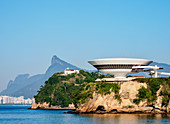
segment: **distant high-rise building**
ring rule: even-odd
[[[25,99],[24,100],[24,96],[16,97],[4,96],[0,96],[0,104],[31,104],[36,100],[34,98],[30,99],[31,98]]]

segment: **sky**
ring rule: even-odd
[[[100,58],[113,58],[118,57],[129,58],[142,58],[164,63],[170,64],[170,0],[143,0],[139,1],[135,0],[14,0],[0,0],[0,91],[6,88],[9,80],[14,80],[17,75],[27,73],[31,75],[44,73],[49,66],[52,56],[56,55],[63,60],[68,62],[81,68],[90,69],[95,69],[86,62],[89,60]]]

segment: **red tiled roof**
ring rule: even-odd
[[[65,71],[71,71],[78,70],[80,69],[65,69]]]

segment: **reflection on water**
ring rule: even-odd
[[[40,123],[47,124],[93,124],[138,124],[151,123],[149,124],[161,123],[165,123],[170,124],[170,115],[164,115],[158,114],[160,115],[142,114],[67,114],[67,111],[69,110],[34,110],[26,109],[29,107],[19,106],[0,106],[0,124],[21,124],[19,123],[28,124],[38,124]]]
[[[153,114],[155,115],[149,114],[81,114],[82,117],[87,118],[93,118],[93,122],[103,123],[101,122],[108,123],[119,123],[123,124],[127,123],[131,124],[144,123],[170,123],[170,115],[162,114],[164,115],[158,114]]]

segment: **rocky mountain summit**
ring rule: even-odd
[[[76,69],[80,69],[80,68],[73,65],[62,60],[56,56],[53,56],[52,58],[50,67],[48,68],[45,74],[46,77],[49,77],[47,79],[53,75],[54,73],[59,72],[65,72],[63,71],[67,68]]]
[[[16,97],[23,96],[26,98],[33,98],[33,96],[37,94],[37,92],[40,88],[41,85],[44,85],[44,82],[55,73],[58,72],[62,72],[68,67],[74,69],[79,69],[79,68],[73,65],[62,60],[55,55],[54,55],[51,60],[51,64],[45,73],[46,74],[39,74],[32,76],[31,76],[28,74],[22,74],[17,76],[14,81],[10,80],[8,84],[7,89],[3,90],[0,94],[1,95],[5,95],[12,96]]]

